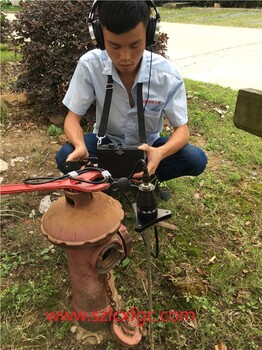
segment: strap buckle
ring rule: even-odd
[[[96,135],[97,139],[98,139],[97,144],[97,146],[100,146],[102,142],[102,140],[107,136],[100,136]]]
[[[107,83],[106,86],[106,90],[113,90],[114,87],[114,83]]]

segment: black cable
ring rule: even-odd
[[[53,182],[58,180],[62,180],[68,177],[66,176],[68,175],[63,175],[65,176],[55,177],[42,177],[28,178],[23,181],[25,184],[34,185],[45,184]],[[41,181],[41,180],[45,180],[46,181]]]
[[[144,173],[145,169],[147,169],[146,161],[143,159],[139,159],[141,160],[138,160],[131,173],[128,178],[129,179],[133,178],[132,177],[135,173],[137,169],[140,164],[142,165],[142,170]]]
[[[99,180],[86,180],[73,176],[72,177],[72,172],[67,174],[66,174],[59,177],[42,177],[28,178],[24,180],[25,185],[26,184],[33,185],[38,185],[50,183],[56,181],[62,180],[68,178],[81,182],[83,182],[91,184],[100,184],[105,182],[109,179],[103,177]],[[73,172],[77,174],[78,175],[80,175],[85,173],[89,171],[99,171],[101,174],[104,170],[105,169],[94,167],[87,167],[84,169]]]
[[[145,109],[149,99],[150,86],[151,82],[151,78],[152,64],[152,58],[153,54],[152,51],[153,49],[151,45],[150,49],[151,53],[150,62],[150,66],[149,75],[148,86],[147,97],[144,107],[144,111]]]
[[[159,238],[157,228],[158,227],[154,226],[154,230],[155,242],[155,252],[150,251],[151,256],[155,258],[157,258],[159,255]],[[142,233],[142,237],[145,245],[147,244],[146,240],[144,236],[144,233]]]
[[[131,201],[130,200],[128,196],[125,192],[121,192],[127,201],[134,213],[135,215],[136,213],[136,212]]]
[[[73,180],[77,180],[75,181],[91,184],[101,184],[107,181],[107,179],[105,178],[101,178],[101,180],[93,181],[95,180],[89,181],[91,180],[86,180],[76,177],[70,177],[72,176],[68,177]]]
[[[76,170],[78,171],[76,172],[80,175],[89,171],[99,171],[101,174],[104,170],[105,172],[105,169],[93,166],[87,166],[83,169]],[[70,174],[69,172],[67,175]]]

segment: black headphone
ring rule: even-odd
[[[91,11],[88,17],[90,35],[92,40],[96,40],[97,44],[97,47],[101,49],[101,50],[105,50],[104,39],[102,30],[98,20],[94,20],[94,14],[96,9],[98,5],[99,0],[95,0],[92,6]],[[155,44],[155,36],[157,25],[157,24],[160,20],[160,16],[156,7],[153,2],[154,1],[145,1],[145,3],[147,3],[149,7],[154,9],[155,13],[155,17],[150,17],[147,29],[146,36],[146,46],[149,47]]]

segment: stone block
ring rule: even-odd
[[[238,128],[246,131],[252,134],[262,137],[262,91],[255,89],[242,89],[238,91],[237,99],[233,121],[234,125]]]

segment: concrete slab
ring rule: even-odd
[[[254,88],[262,90],[262,29],[228,27],[199,25],[181,24],[161,22],[160,31],[168,34],[169,37],[167,54],[174,63],[184,78],[213,83],[223,86],[238,90],[244,88]]]

